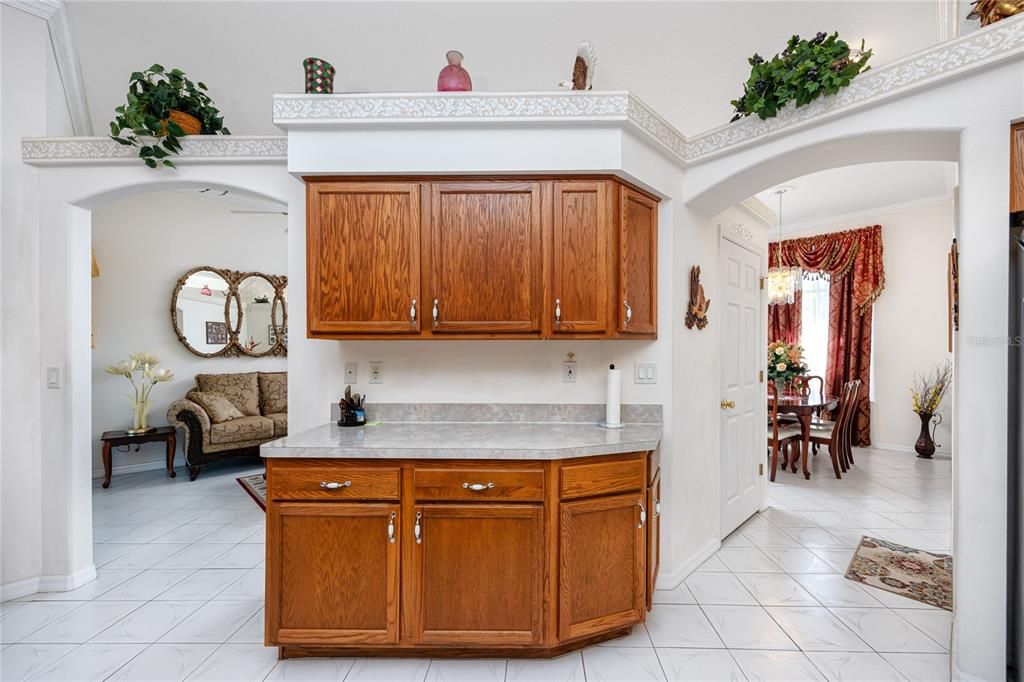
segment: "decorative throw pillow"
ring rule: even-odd
[[[261,412],[264,415],[287,412],[287,372],[259,372],[258,381],[260,394]]]
[[[211,422],[216,423],[220,423],[234,419],[241,418],[244,416],[227,397],[219,393],[213,392],[192,391],[187,395],[188,399],[200,405],[210,417]]]
[[[259,416],[259,394],[257,376],[257,372],[243,373],[202,374],[196,375],[196,382],[200,392],[212,392],[222,394],[245,416]]]

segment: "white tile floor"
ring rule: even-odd
[[[115,477],[109,491],[94,487],[95,558],[100,578],[74,592],[38,594],[0,605],[0,680],[359,680],[575,681],[631,680],[948,680],[950,613],[846,580],[842,575],[862,533],[925,549],[949,551],[951,472],[950,460],[920,461],[912,455],[858,449],[856,468],[841,481],[834,480],[826,453],[816,456],[811,481],[783,471],[769,489],[769,508],[726,539],[721,550],[676,588],[659,590],[649,620],[628,637],[553,660],[448,660],[350,659],[277,661],[275,649],[262,647],[264,514],[237,485],[235,477],[259,470],[247,463],[208,467],[195,483],[153,472]]]

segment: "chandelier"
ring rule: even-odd
[[[776,252],[776,266],[768,269],[766,285],[769,305],[792,304],[795,300],[795,294],[801,288],[803,273],[801,268],[797,266],[786,266],[782,265],[781,245],[782,241],[782,227],[783,223],[782,202],[783,195],[792,188],[783,185],[772,192],[778,196],[779,206],[778,212],[779,234],[779,247]]]

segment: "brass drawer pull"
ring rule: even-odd
[[[489,482],[485,484],[481,483],[474,483],[464,482],[462,488],[477,491],[483,491],[489,489],[494,488],[494,482]]]

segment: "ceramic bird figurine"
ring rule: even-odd
[[[968,19],[979,19],[982,26],[986,26],[1002,19],[1024,12],[1024,0],[976,0],[972,3],[973,8],[967,16]]]
[[[560,87],[573,90],[591,90],[596,64],[596,52],[592,44],[588,41],[581,41],[578,47],[577,54],[574,64],[571,80],[564,80],[559,83]]]
[[[699,266],[692,266],[690,274],[690,295],[688,309],[685,322],[687,328],[691,329],[695,326],[699,329],[704,329],[708,323],[707,312],[710,306],[710,300],[706,298],[703,287],[700,282],[700,273],[701,271]]]

